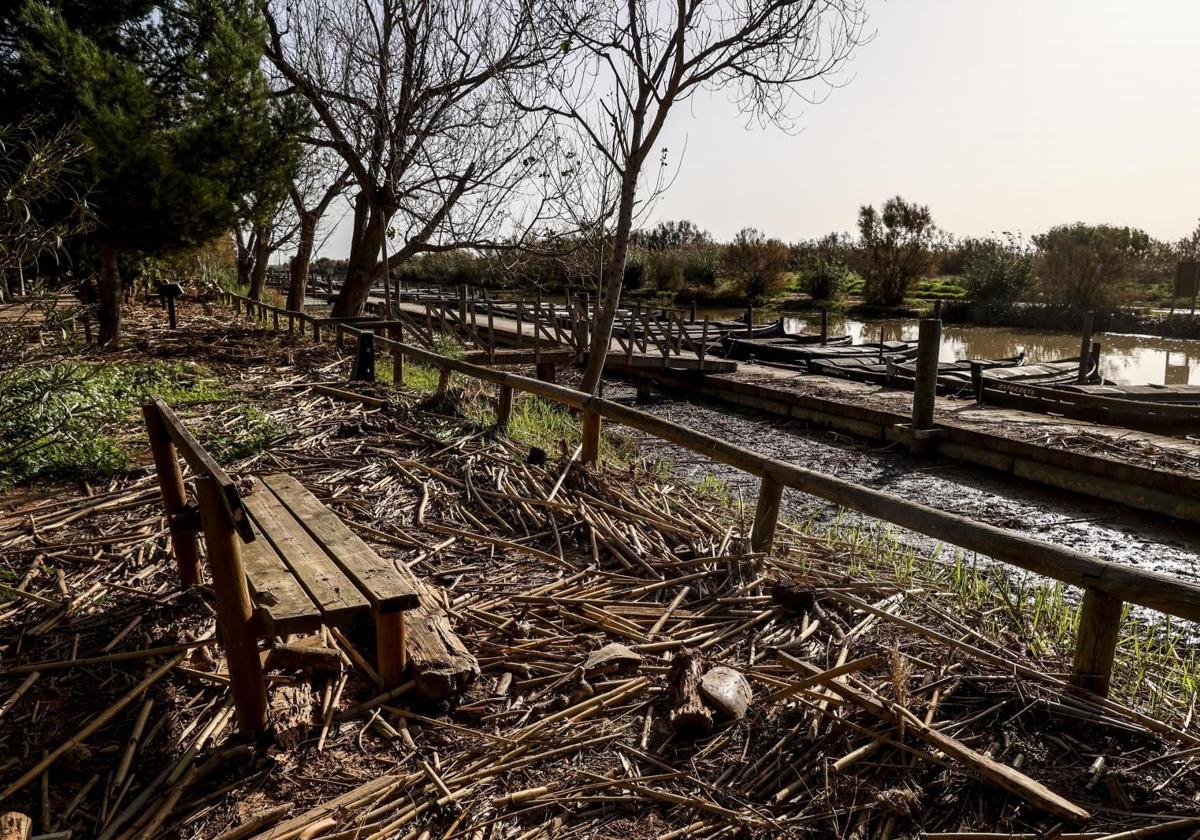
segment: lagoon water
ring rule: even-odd
[[[1121,384],[1200,384],[1200,341],[1105,333],[1097,333],[1092,339],[1101,345],[1101,373],[1105,380]],[[943,329],[941,360],[1011,357],[1024,350],[1029,363],[1079,357],[1080,336],[1072,333],[999,327],[947,325]],[[830,335],[850,334],[856,343],[879,341],[881,334],[887,340],[916,340],[919,328],[917,319],[866,321],[830,316],[829,324]],[[792,332],[818,332],[820,327],[819,315],[785,315],[786,328]]]

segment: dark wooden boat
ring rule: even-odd
[[[811,359],[809,367],[813,372],[867,383],[905,388],[912,388],[915,382],[916,366],[914,362],[889,359],[882,363],[871,357]],[[986,369],[1021,365],[1024,361],[1024,354],[1016,356],[992,360],[962,360],[938,363],[938,389],[940,393],[954,394],[971,388],[971,367],[973,362]]]
[[[1042,387],[1052,387],[1075,383],[1078,377],[1079,363],[1078,357],[1023,365],[1018,367],[1000,368],[985,371],[983,375],[986,380],[1012,385],[1034,385]],[[1094,368],[1088,372],[1088,378],[1094,376],[1096,372]]]
[[[1186,405],[1200,405],[1200,384],[1167,385],[1152,384],[1140,385],[1094,384],[1069,384],[1057,386],[1062,390],[1095,396],[1141,402]]]
[[[726,358],[746,361],[755,360],[766,362],[804,366],[811,358],[829,355],[863,356],[878,353],[878,347],[871,345],[851,345],[849,336],[830,337],[825,344],[820,344],[820,336],[812,334],[788,335],[779,338],[757,339],[748,339],[729,334],[722,339],[723,352]],[[905,352],[904,342],[891,342],[896,347],[887,347],[885,352]]]

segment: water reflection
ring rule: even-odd
[[[1093,337],[1101,346],[1101,373],[1107,380],[1121,384],[1179,384],[1200,383],[1200,341],[1102,333]],[[1077,358],[1080,350],[1080,336],[1067,333],[1009,328],[948,325],[944,327],[940,357],[945,361],[973,358],[1001,358],[1015,356],[1023,349],[1029,362]],[[830,315],[829,324],[830,335],[849,334],[856,343],[884,340],[916,340],[920,326],[916,319],[895,319],[880,321],[863,321]],[[819,332],[820,315],[785,315],[786,328],[793,332]],[[732,317],[730,313],[708,313],[710,317]]]

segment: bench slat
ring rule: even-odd
[[[242,557],[248,584],[254,599],[264,634],[274,636],[317,631],[321,624],[321,612],[312,601],[275,550],[256,527],[256,540],[243,546]]]
[[[419,586],[414,575],[402,563],[398,567],[382,559],[341,521],[338,516],[294,478],[286,474],[273,474],[261,478],[263,482],[308,532],[314,540],[322,546],[379,613],[383,614],[416,608],[419,604]]]
[[[369,611],[369,603],[342,571],[274,495],[259,481],[255,481],[255,491],[243,497],[243,502],[257,525],[330,624],[344,623],[356,613]]]

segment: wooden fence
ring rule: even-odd
[[[536,395],[583,413],[583,461],[597,461],[602,419],[629,426],[755,476],[761,480],[751,537],[751,549],[768,552],[772,546],[783,489],[794,489],[943,542],[1049,577],[1084,590],[1071,683],[1101,695],[1107,695],[1117,643],[1123,605],[1127,602],[1192,621],[1200,621],[1200,584],[1098,558],[907,500],[901,497],[768,457],[732,443],[615,402],[552,383],[443,356],[436,352],[373,334],[372,343],[391,352],[394,360],[408,357],[446,373],[453,372],[498,385],[499,423],[506,422],[514,391]],[[227,293],[226,299],[240,310],[243,305],[264,320],[268,311],[291,322],[311,323],[318,337],[320,320]],[[338,331],[354,335],[370,331],[343,321]]]

